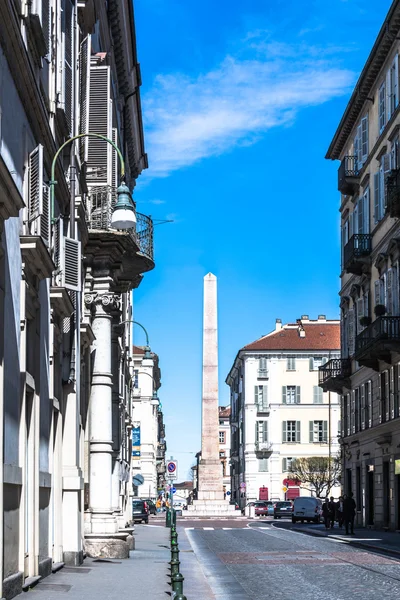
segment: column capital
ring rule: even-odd
[[[103,311],[107,313],[110,313],[114,311],[119,311],[121,308],[121,295],[110,292],[105,292],[101,294],[97,292],[92,292],[88,293],[85,293],[84,298],[85,306],[96,313],[100,308],[100,312]]]

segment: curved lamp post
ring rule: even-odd
[[[145,334],[146,338],[146,343],[144,355],[143,359],[152,359],[151,353],[151,349],[149,343],[149,338],[148,333],[144,326],[140,323],[134,320],[125,320],[118,324],[117,327],[121,325],[123,325],[129,323],[135,324],[142,328]]]
[[[129,189],[125,183],[125,163],[121,151],[112,140],[102,135],[93,133],[79,134],[69,139],[60,146],[53,159],[51,167],[51,179],[49,183],[50,187],[51,213],[51,222],[54,223],[54,186],[58,183],[55,179],[55,166],[58,156],[65,147],[78,139],[85,137],[92,137],[99,138],[112,145],[118,155],[121,166],[121,183],[117,190],[117,203],[113,208],[111,224],[115,229],[130,229],[136,222],[136,218],[135,209]]]

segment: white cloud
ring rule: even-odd
[[[164,200],[158,199],[148,200],[147,202],[154,205],[161,205],[166,203],[166,201]]]
[[[347,93],[354,80],[354,74],[336,66],[322,53],[319,57],[315,48],[269,42],[253,51],[257,58],[244,60],[228,55],[219,66],[194,78],[181,73],[157,76],[143,103],[146,129],[146,142],[150,163],[149,176],[165,176],[175,170],[189,166],[204,158],[219,155],[238,145],[248,145],[255,142],[272,127],[292,125],[298,111],[304,108],[320,104]],[[252,34],[251,39],[258,37]]]

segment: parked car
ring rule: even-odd
[[[301,496],[294,499],[292,515],[292,522],[295,523],[298,521],[305,522],[303,521],[319,523],[321,519],[322,513],[322,500],[312,497],[301,497]]]
[[[156,508],[156,506],[153,500],[147,498],[142,500],[147,503],[149,510],[149,514],[151,515],[155,515],[157,511]]]
[[[272,501],[258,501],[260,502],[255,502],[254,507],[255,505],[255,515],[258,516],[267,516],[271,514],[271,507],[272,509],[272,515],[273,513],[273,505]]]
[[[149,508],[147,502],[143,500],[132,500],[132,520],[135,522],[141,522],[148,523],[149,515]]]
[[[292,506],[293,506],[291,501],[279,501],[274,504],[274,519],[277,519],[282,517],[290,517],[292,513]]]

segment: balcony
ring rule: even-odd
[[[379,360],[385,361],[386,363],[391,364],[391,352],[398,352],[400,348],[400,316],[380,316],[370,325],[356,337],[355,350],[354,358],[360,365],[370,367],[378,371],[379,369]]]
[[[394,169],[388,174],[386,181],[386,185],[387,213],[392,217],[396,218],[400,218],[400,169]]]
[[[360,275],[365,267],[369,265],[370,261],[371,248],[372,244],[371,241],[373,237],[369,234],[354,234],[345,246],[343,254],[343,266],[346,272]]]
[[[343,387],[350,387],[351,363],[350,359],[332,359],[319,368],[319,385],[323,390],[325,392],[329,391],[341,394],[343,390]]]
[[[111,186],[96,186],[91,188],[86,199],[86,219],[89,230],[89,237],[94,238],[99,237],[99,233],[106,241],[112,236],[106,234],[118,235],[121,243],[128,239],[131,244],[125,243],[127,249],[123,264],[123,270],[127,277],[134,278],[154,268],[153,232],[154,226],[151,218],[140,213],[136,213],[137,222],[133,228],[122,231],[112,228],[111,223],[113,208],[117,200],[116,188]]]
[[[268,369],[258,369],[258,378],[261,379],[268,379],[269,377],[268,373]]]
[[[343,194],[348,195],[352,195],[358,190],[360,178],[359,175],[359,171],[356,156],[345,156],[338,170],[338,190]]]
[[[273,448],[272,443],[267,441],[256,441],[255,444],[255,454],[256,454],[258,458],[267,458],[272,454]]]

